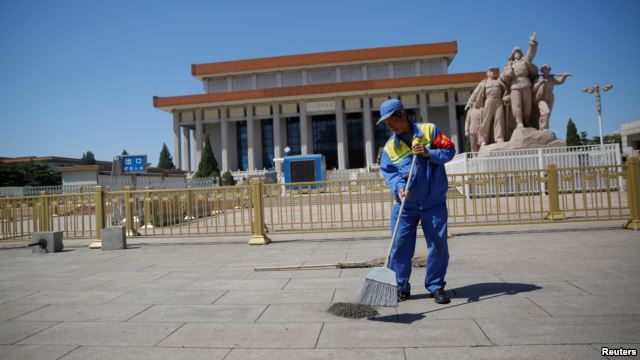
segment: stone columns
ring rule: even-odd
[[[180,116],[178,111],[172,111],[173,118],[173,122],[174,144],[174,152],[173,157],[176,161],[175,165],[177,169],[182,169],[182,159],[181,144],[180,129],[179,118]]]
[[[247,155],[248,159],[247,170],[252,170],[256,168],[255,154],[256,152],[254,148],[256,143],[256,135],[254,119],[253,114],[253,108],[251,105],[247,105],[246,108],[247,135]]]
[[[220,115],[221,123],[220,141],[221,145],[221,169],[222,173],[223,173],[229,170],[229,150],[228,148],[229,142],[228,140],[231,135],[229,132],[229,126],[227,116],[227,111],[226,107],[222,107]]]
[[[338,169],[347,169],[349,166],[348,161],[347,150],[347,133],[346,122],[343,110],[342,99],[340,98],[335,98],[336,124],[336,136],[337,142],[338,164]]]
[[[196,121],[195,134],[196,145],[195,154],[195,168],[197,169],[200,163],[202,157],[203,143],[203,130],[204,110],[195,113],[195,123]]]
[[[184,159],[186,167],[182,170],[186,170],[189,172],[193,171],[192,170],[191,163],[191,145],[190,136],[191,130],[187,127],[183,127],[183,150],[185,158]]]
[[[429,122],[428,115],[427,101],[427,97],[426,92],[422,91],[419,94],[419,102],[420,118],[423,123]]]
[[[455,100],[455,93],[452,89],[448,89],[447,92],[448,103],[449,123],[449,134],[446,134],[451,140],[455,145],[457,151],[459,152],[464,150],[463,144],[460,144],[460,141],[457,117],[456,111]]]
[[[362,106],[363,112],[364,139],[366,164],[369,166],[373,165],[375,161],[374,148],[374,143],[373,126],[371,114],[370,99],[368,96],[363,97],[363,102]]]
[[[281,123],[279,103],[276,103],[272,105],[273,126],[274,146],[274,158],[281,158],[283,154],[282,153],[282,148]]]
[[[299,105],[300,129],[301,145],[301,154],[311,154],[313,151],[312,146],[309,142],[309,137],[308,135],[311,129],[310,119],[308,118],[306,110],[306,102],[300,102]]]

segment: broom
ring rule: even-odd
[[[405,196],[402,200],[400,208],[392,236],[391,242],[385,262],[382,267],[374,267],[367,275],[365,281],[358,294],[356,299],[356,303],[365,305],[382,306],[397,306],[398,297],[397,290],[397,284],[396,273],[388,267],[392,247],[393,248],[401,217],[407,197]],[[412,174],[417,157],[414,153],[408,176],[406,188],[408,191],[412,178]]]

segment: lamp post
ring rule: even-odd
[[[613,88],[613,85],[606,85],[601,88],[598,84],[591,87],[583,89],[583,92],[588,93],[595,93],[596,97],[596,107],[598,115],[600,142],[601,148],[603,145],[602,124],[601,105],[601,101],[600,92],[602,88],[603,93],[610,90]]]

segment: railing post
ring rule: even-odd
[[[193,200],[193,190],[190,184],[187,188],[187,192],[186,199],[187,205],[186,203],[187,212],[186,216],[188,221],[195,219],[193,215],[193,208],[192,204]]]
[[[137,231],[134,227],[133,211],[134,199],[132,192],[132,186],[125,186],[125,208],[126,230],[126,236],[133,236],[137,235]]]
[[[263,188],[262,182],[258,179],[252,179],[251,184],[251,204],[253,208],[252,236],[248,243],[250,245],[265,245],[271,242],[270,238],[266,235],[264,223]]]
[[[104,198],[102,186],[95,186],[95,210],[96,232],[96,237],[93,242],[89,245],[89,249],[101,249],[101,231],[105,226]]]
[[[628,200],[631,216],[628,222],[625,226],[626,229],[635,230],[640,230],[640,158],[636,157],[632,157],[627,160],[627,182],[626,180]]]
[[[549,208],[549,212],[544,219],[551,220],[565,220],[565,215],[560,209],[559,203],[558,182],[557,169],[555,164],[549,164],[547,167],[547,183]]]
[[[143,228],[148,229],[152,229],[153,227],[152,211],[151,188],[148,186],[146,186],[144,192],[144,224]]]
[[[40,224],[39,231],[43,232],[47,232],[51,231],[50,226],[50,218],[49,203],[48,192],[44,191],[41,191],[40,194],[41,211],[40,216]]]

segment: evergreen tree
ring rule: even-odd
[[[581,140],[579,136],[578,135],[577,129],[572,119],[569,119],[568,122],[566,132],[566,142],[567,146],[577,146],[581,145]]]
[[[163,169],[175,169],[175,166],[173,162],[172,157],[166,145],[166,143],[163,143],[163,146],[160,155],[158,164],[158,168]]]
[[[198,169],[194,177],[204,177],[202,178],[211,177],[220,178],[220,173],[217,162],[213,153],[210,143],[209,138],[205,135],[205,141],[201,159],[199,164]]]
[[[590,145],[591,141],[588,139],[588,135],[586,131],[581,131],[580,134],[580,144],[583,145]]]
[[[81,159],[81,164],[84,165],[95,165],[96,163],[96,161],[94,155],[91,151],[86,151],[88,152],[84,153]]]
[[[125,156],[130,154],[125,150],[127,149],[123,149],[122,154],[120,155]]]
[[[236,185],[237,182],[235,180],[233,176],[228,169],[222,176],[221,183],[224,186],[231,186]]]

